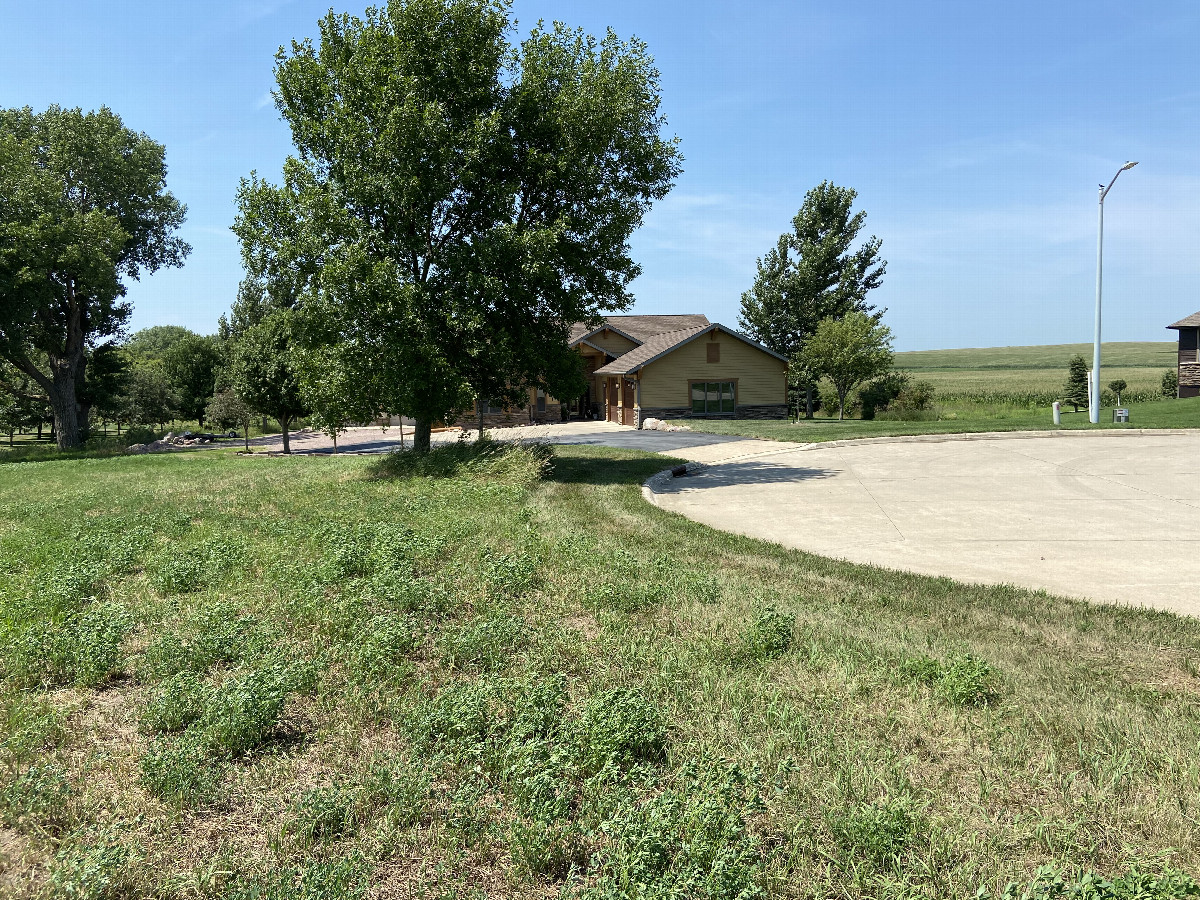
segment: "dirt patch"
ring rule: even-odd
[[[40,893],[46,881],[48,871],[49,857],[43,852],[35,848],[26,836],[0,825],[0,896],[14,900],[33,897]]]

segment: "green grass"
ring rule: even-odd
[[[1006,404],[964,404],[947,404],[941,408],[942,418],[934,421],[900,421],[847,419],[842,421],[818,415],[812,419],[790,423],[785,420],[730,420],[702,419],[681,421],[696,431],[784,441],[809,442],[910,435],[995,432],[1056,429],[1049,409],[1030,410]],[[1113,424],[1111,407],[1101,409],[1099,426],[1089,424],[1086,408],[1075,414],[1069,407],[1062,414],[1062,430],[1165,428],[1200,428],[1200,397],[1129,404],[1131,422],[1127,424]]]
[[[895,355],[896,367],[912,371],[950,369],[1053,369],[1065,371],[1068,361],[1075,355],[1081,355],[1091,363],[1093,344],[1063,344],[1013,347],[977,348],[902,352]],[[1167,369],[1176,366],[1177,341],[1172,340],[1159,342],[1114,342],[1102,344],[1102,362],[1104,367]]]
[[[1175,872],[1200,868],[1194,825],[1200,803],[1200,622],[1164,613],[1087,604],[1012,588],[974,586],[837,562],[714,531],[644,503],[639,483],[669,463],[659,456],[598,448],[475,448],[446,447],[425,458],[241,458],[221,453],[66,460],[0,468],[0,893],[13,896],[204,898],[516,897],[639,898],[959,898],[1037,882],[1028,897],[1066,896],[1061,886],[1085,879],[1092,896],[1178,897],[1196,887]]]

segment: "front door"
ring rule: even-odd
[[[607,413],[606,420],[615,423],[619,423],[618,393],[617,395],[619,381],[615,379],[607,379],[605,393],[606,391]]]

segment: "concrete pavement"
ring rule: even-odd
[[[1056,433],[1035,440],[1025,436],[952,436],[916,441],[884,441],[784,450],[707,467],[695,475],[654,484],[654,503],[710,526],[848,560],[983,583],[1009,583],[1092,600],[1150,606],[1192,615],[1200,614],[1200,433],[1152,434],[1134,432]]]

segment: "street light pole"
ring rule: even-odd
[[[1125,163],[1117,172],[1107,186],[1099,185],[1098,241],[1097,260],[1096,297],[1092,386],[1089,408],[1089,421],[1093,424],[1099,423],[1100,394],[1101,340],[1103,240],[1104,212],[1104,200],[1122,171],[1130,170],[1139,163],[1134,161]]]

